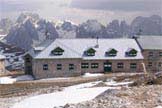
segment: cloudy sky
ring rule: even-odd
[[[96,19],[103,23],[107,23],[113,19],[126,20],[127,22],[131,22],[133,18],[140,15],[143,16],[149,16],[155,14],[161,15],[162,17],[162,0],[0,0],[0,18],[5,17],[9,17],[13,19],[16,19],[18,15],[22,12],[33,12],[38,13],[41,17],[52,20],[71,20],[74,22],[79,23],[87,20],[88,19]]]

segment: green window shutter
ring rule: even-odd
[[[54,55],[59,55],[57,56],[62,55],[63,55],[64,50],[62,48],[58,47],[54,49],[54,51],[53,49],[51,53]]]
[[[95,51],[93,48],[89,48],[86,52],[86,55],[89,56],[95,56],[96,49]]]
[[[112,49],[108,49],[110,50],[106,52],[106,55],[112,57],[117,55],[117,49],[116,51],[113,47]]]
[[[125,53],[127,54],[125,55],[132,57],[138,56],[137,55],[137,50],[133,49],[131,49]]]

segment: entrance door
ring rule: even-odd
[[[108,62],[107,62],[105,63],[104,64],[104,72],[111,72],[112,70],[112,63]]]

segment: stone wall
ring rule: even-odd
[[[77,76],[87,72],[92,73],[103,73],[104,71],[104,63],[107,62],[106,60],[91,60],[85,61],[87,60],[82,61],[81,59],[53,59],[55,60],[49,59],[43,59],[39,60],[33,60],[33,75],[34,75],[36,79],[47,78],[58,77],[62,77]],[[112,61],[107,61],[113,63],[112,64],[112,72],[142,72],[143,70],[142,64],[143,60],[114,60]],[[137,64],[137,68],[135,70],[131,70],[130,67],[130,63],[135,63]],[[89,64],[89,68],[85,69],[82,69],[81,67],[81,63],[87,63]],[[117,67],[117,63],[124,63],[124,68],[122,69],[118,69]],[[99,65],[99,67],[97,68],[91,68],[91,63],[98,63]],[[57,64],[62,64],[62,70],[57,70]],[[69,70],[69,64],[74,64],[74,70]],[[44,64],[48,64],[48,70],[43,70],[43,66]]]
[[[33,75],[34,75],[36,79],[46,78],[59,77],[65,77],[76,76],[81,75],[81,60],[79,59],[58,59],[60,60],[54,59],[55,60],[49,59],[50,60],[46,59],[41,60],[43,59],[39,60],[34,60],[33,63]],[[62,70],[57,70],[57,64],[62,64]],[[69,70],[69,64],[74,64],[74,70]],[[48,70],[43,70],[43,66],[44,64],[48,64]]]
[[[143,60],[107,60],[109,61],[103,60],[90,60],[88,61],[81,61],[84,63],[89,63],[89,68],[87,69],[82,69],[83,74],[84,73],[88,72],[93,73],[104,72],[104,63],[108,62],[112,63],[112,72],[143,72],[143,69],[142,64]],[[131,70],[130,67],[130,63],[135,63],[137,64],[137,68],[135,70]],[[91,63],[98,63],[99,65],[99,67],[95,69],[93,69],[91,68]],[[122,68],[119,69],[117,66],[118,63],[122,63],[124,64],[124,68],[120,69]]]
[[[149,72],[153,72],[162,71],[162,64],[161,65],[161,66],[158,64],[162,63],[162,57],[161,55],[160,57],[159,53],[162,52],[162,50],[144,50],[143,53],[144,58],[144,62],[146,66],[147,71]],[[149,56],[149,52],[153,52],[153,56]],[[152,66],[149,66],[149,63],[152,63]]]

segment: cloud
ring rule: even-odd
[[[162,8],[161,5],[162,0],[0,0],[0,18],[5,17],[9,17],[15,19],[22,12],[32,12],[40,14],[41,17],[52,20],[71,20],[77,23],[80,23],[89,19],[96,19],[104,24],[108,23],[109,22],[114,19],[127,20],[125,21],[131,22],[135,17],[140,15],[145,16],[149,16],[153,14],[157,14],[161,15]]]
[[[53,7],[61,7],[61,6],[63,7],[68,5],[70,0],[0,0],[0,8],[2,12],[6,12],[17,11],[30,11],[35,10],[33,11],[40,10],[42,8],[46,7],[48,5],[53,5]]]
[[[71,7],[83,9],[97,9],[104,10],[121,11],[156,11],[162,8],[162,0],[73,0],[71,4]]]

